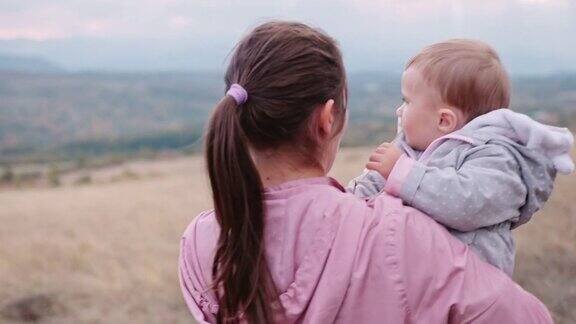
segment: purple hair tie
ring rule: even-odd
[[[237,105],[241,105],[245,103],[246,102],[248,98],[248,94],[246,90],[240,85],[236,83],[234,83],[227,92],[226,94],[232,96],[235,100],[237,104]]]

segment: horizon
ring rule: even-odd
[[[40,56],[28,55],[16,55],[4,52],[0,52],[0,73],[5,74],[28,74],[51,75],[67,75],[71,76],[94,75],[123,75],[127,76],[144,75],[192,75],[207,74],[212,76],[217,75],[224,76],[226,66],[221,67],[190,69],[181,68],[165,69],[124,69],[112,68],[108,69],[96,68],[90,68],[73,70],[65,68],[50,60]],[[527,72],[511,73],[508,70],[509,76],[513,79],[531,79],[529,78],[539,79],[551,77],[576,76],[576,69],[558,69],[558,70]],[[49,64],[54,70],[33,70],[22,69],[18,66],[13,68],[2,66],[2,60],[7,58],[19,60],[34,61]],[[358,69],[347,70],[348,76],[357,75],[378,74],[384,77],[400,77],[404,70],[389,70],[379,69],[362,68]]]

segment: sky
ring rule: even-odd
[[[224,70],[227,55],[236,42],[252,28],[263,22],[273,19],[301,21],[322,29],[339,41],[349,71],[401,71],[404,63],[422,47],[431,43],[455,37],[475,38],[485,41],[495,47],[511,74],[537,74],[576,70],[576,0],[305,0],[257,0],[253,1],[215,0],[1,0],[0,5],[0,54],[35,56],[42,57],[73,71],[91,70],[136,71]]]

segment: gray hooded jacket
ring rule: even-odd
[[[406,142],[402,133],[394,141],[405,153],[395,165],[387,181],[378,172],[365,170],[363,174],[351,181],[346,189],[362,198],[370,198],[384,190],[403,199],[404,203],[420,210],[448,228],[451,233],[470,246],[485,260],[511,275],[513,271],[515,250],[511,230],[529,221],[533,214],[540,209],[550,196],[557,171],[568,175],[575,169],[569,154],[574,142],[573,135],[566,129],[541,124],[524,115],[505,109],[499,109],[476,118],[459,130],[435,141],[423,152],[414,151]]]

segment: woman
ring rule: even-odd
[[[446,323],[549,323],[551,319],[545,307],[535,298],[513,282],[503,273],[478,259],[466,246],[455,239],[442,227],[421,212],[403,205],[398,199],[382,194],[369,201],[361,200],[348,193],[334,180],[326,176],[335,158],[346,123],[346,78],[341,55],[333,39],[321,32],[299,23],[271,22],[257,27],[238,44],[225,76],[227,94],[216,107],[209,125],[206,146],[206,156],[215,210],[203,213],[193,220],[183,235],[180,259],[180,280],[186,302],[196,320],[202,323],[272,322],[293,323]]]

